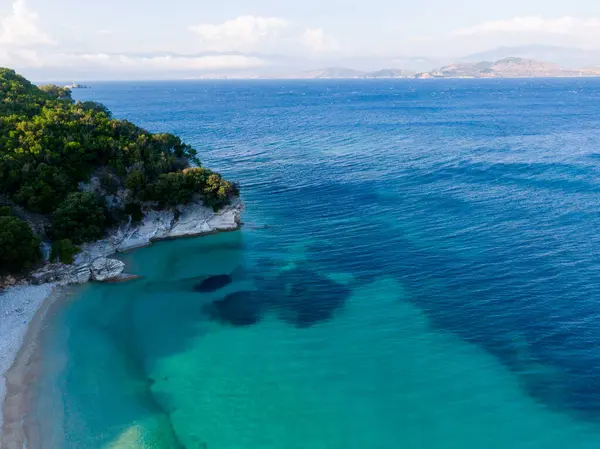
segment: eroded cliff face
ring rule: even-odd
[[[149,245],[155,241],[202,235],[239,229],[243,203],[236,199],[232,204],[217,212],[197,202],[181,208],[177,217],[173,211],[150,211],[140,223],[123,225],[111,231],[107,237],[96,242],[82,245],[80,253],[76,256],[74,264],[68,265],[57,263],[48,265],[30,275],[29,282],[37,285],[46,283],[69,284],[85,283],[91,281],[105,282],[125,280],[135,277],[124,273],[125,265],[121,261],[107,257],[114,254]]]

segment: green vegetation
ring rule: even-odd
[[[97,198],[91,193],[76,192],[70,194],[57,208],[52,215],[52,222],[51,233],[54,240],[59,240],[70,239],[73,243],[78,244],[86,242],[91,242],[102,238],[107,218],[105,212],[104,208]]]
[[[37,87],[11,70],[0,68],[0,196],[6,198],[9,204],[17,204],[29,211],[51,217],[50,236],[56,241],[70,239],[73,245],[101,238],[107,228],[118,219],[130,217],[137,222],[143,217],[143,209],[173,207],[199,199],[216,210],[229,203],[231,197],[238,194],[237,187],[217,174],[201,167],[196,151],[171,134],[152,134],[126,121],[113,119],[110,112],[104,105],[91,102],[73,102],[70,90],[54,86]],[[105,197],[119,196],[123,210],[106,209]],[[93,193],[79,193],[81,183],[94,184]],[[15,261],[15,265],[8,266],[8,271],[25,267],[24,262]],[[6,240],[0,247],[3,258],[9,249]],[[190,161],[199,168],[189,168]],[[8,217],[14,223],[15,217]],[[99,182],[89,182],[93,178]]]
[[[4,207],[0,207],[0,274],[17,273],[30,268],[40,259],[40,239],[35,236],[28,223],[18,218],[11,215],[10,208]]]
[[[50,258],[51,261],[54,262],[58,261],[65,264],[72,264],[74,261],[74,257],[81,249],[75,245],[74,245],[70,239],[64,239],[53,242]]]

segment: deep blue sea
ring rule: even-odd
[[[571,449],[600,447],[600,79],[535,80],[208,81],[100,83],[74,93],[75,98],[103,102],[115,114],[153,131],[177,133],[197,149],[203,164],[240,183],[246,208],[240,232],[161,243],[123,256],[129,271],[145,275],[143,280],[121,285],[87,285],[49,321],[44,336],[41,382],[35,412],[48,449],[152,448],[221,449]],[[210,275],[231,274],[232,284],[212,292],[196,292],[194,286]]]

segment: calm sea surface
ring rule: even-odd
[[[204,164],[241,183],[246,210],[241,232],[162,243],[123,256],[131,271],[145,276],[141,281],[120,285],[88,285],[48,323],[43,350],[44,381],[39,385],[36,411],[46,447],[53,449],[149,448],[226,449],[559,449],[600,448],[600,80],[571,80],[325,81],[102,83],[74,93],[76,98],[103,102],[120,118],[126,118],[154,132],[175,132],[197,149]],[[230,274],[234,282],[216,291],[198,292],[197,285],[208,276]]]

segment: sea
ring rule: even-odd
[[[502,80],[245,80],[93,83],[92,88],[73,91],[76,99],[102,102],[115,114],[154,132],[173,132],[197,149],[202,163],[239,183],[246,208],[241,231],[159,243],[121,256],[129,270],[144,279],[124,284],[91,284],[81,287],[46,319],[31,417],[46,449],[600,449],[600,80],[579,78]]]

